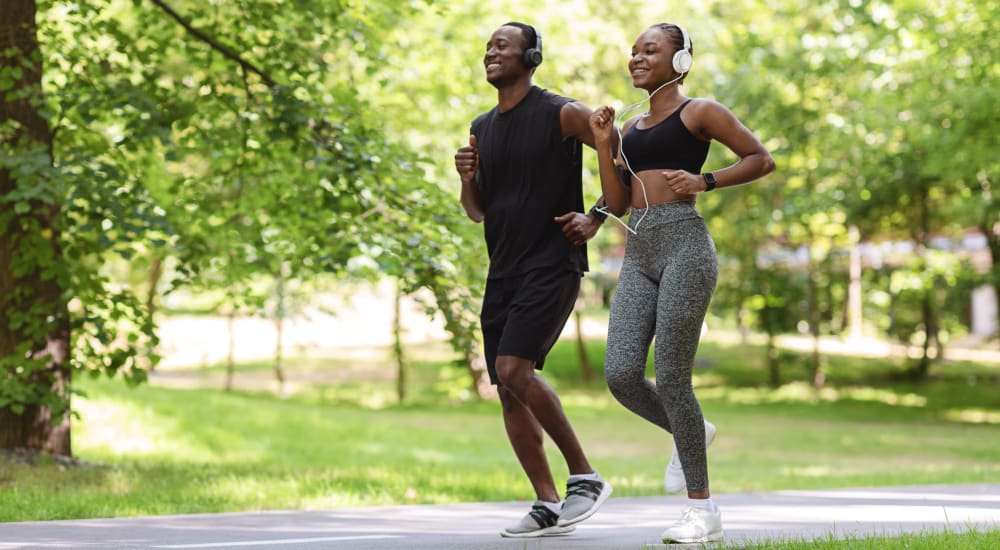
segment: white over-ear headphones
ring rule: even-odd
[[[685,29],[681,25],[673,24],[681,33],[683,41],[683,48],[675,53],[672,60],[673,67],[676,72],[682,74],[689,72],[693,62],[693,57],[691,53],[691,44],[689,36]]]

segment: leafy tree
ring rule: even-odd
[[[29,446],[69,455],[70,445],[67,406],[70,378],[70,319],[68,297],[61,291],[70,275],[60,265],[62,228],[58,221],[61,199],[56,188],[57,173],[52,164],[53,132],[45,115],[41,84],[42,60],[37,39],[34,1],[21,0],[8,3],[0,14],[1,43],[0,60],[0,141],[3,147],[0,168],[0,222],[5,238],[0,241],[0,358],[4,378],[0,393],[0,447]]]
[[[102,267],[113,253],[127,260],[141,256],[153,267],[172,257],[178,274],[169,287],[224,288],[234,306],[257,309],[265,302],[253,281],[280,274],[300,279],[349,271],[356,258],[377,258],[383,271],[404,277],[410,288],[431,287],[445,311],[462,310],[465,290],[452,277],[461,240],[449,234],[456,217],[439,214],[443,191],[426,182],[418,157],[385,134],[379,117],[346,79],[344,68],[377,47],[381,30],[417,10],[420,4],[366,5],[308,2],[293,10],[268,2],[223,3],[95,0],[38,3],[20,0],[3,11],[2,27],[18,30],[4,50],[1,83],[4,87],[1,219],[5,236],[0,259],[3,323],[0,350],[5,377],[0,404],[0,446],[36,448],[70,455],[68,415],[72,371],[118,374],[139,382],[146,375],[138,361],[156,341],[151,316],[131,290],[116,287]],[[466,319],[455,315],[448,329],[463,335],[473,332]],[[63,422],[57,432],[49,419]]]
[[[990,267],[979,283],[992,285],[996,296],[1000,296],[1000,200],[997,195],[1000,178],[1000,157],[996,153],[997,120],[994,108],[1000,100],[1000,88],[987,84],[1000,78],[1000,66],[994,61],[1000,58],[1000,1],[945,3],[939,11],[944,16],[934,21],[932,32],[939,35],[940,55],[947,55],[951,60],[943,70],[944,87],[948,95],[948,103],[942,111],[943,142],[928,163],[944,177],[954,180],[955,192],[947,194],[944,210],[954,233],[975,229],[985,236],[990,254]]]
[[[128,258],[136,254],[141,239],[164,224],[144,188],[118,151],[126,131],[96,116],[95,98],[104,97],[108,110],[124,108],[128,101],[121,93],[106,93],[127,77],[103,77],[114,63],[98,38],[103,22],[73,29],[77,23],[95,14],[86,1],[52,12],[44,33],[39,33],[35,1],[19,0],[6,3],[0,18],[3,40],[0,84],[3,94],[3,155],[0,167],[0,222],[4,235],[0,265],[0,363],[4,377],[0,397],[0,448],[23,447],[70,455],[69,405],[74,371],[123,375],[131,381],[142,381],[145,372],[135,368],[139,357],[155,342],[151,322],[133,293],[113,283],[101,265],[109,253]]]
[[[595,106],[610,103],[620,108],[642,98],[624,73],[629,43],[645,26],[672,17],[694,35],[696,68],[686,83],[693,95],[712,95],[731,107],[765,142],[778,161],[779,171],[762,183],[698,198],[718,244],[725,272],[712,308],[717,312],[786,311],[776,331],[808,319],[815,338],[834,317],[846,287],[840,264],[848,224],[859,226],[863,240],[896,239],[918,242],[916,257],[888,280],[865,274],[880,287],[868,296],[890,296],[899,337],[925,336],[925,348],[959,314],[956,294],[974,283],[934,249],[935,236],[954,237],[974,227],[986,235],[992,254],[992,274],[981,278],[1000,287],[1000,210],[996,206],[997,157],[993,152],[996,130],[997,63],[1000,12],[996,0],[917,3],[907,0],[813,4],[799,0],[687,3],[682,17],[665,16],[661,7],[633,0],[610,4],[592,0],[537,10],[537,3],[341,2],[200,2],[193,0],[6,0],[0,16],[0,295],[0,447],[21,446],[70,454],[68,415],[73,373],[119,376],[139,382],[156,362],[153,317],[158,293],[180,289],[220,293],[228,310],[259,313],[271,306],[268,282],[307,286],[321,277],[395,277],[403,294],[429,288],[428,309],[439,311],[477,390],[488,393],[478,340],[477,313],[485,253],[477,227],[462,217],[451,155],[465,139],[471,117],[495,104],[495,92],[482,78],[483,39],[506,19],[524,19],[545,34],[546,60],[535,82]],[[760,251],[774,244],[809,251],[810,276],[804,279],[762,263]],[[590,251],[613,247],[622,235],[606,227]],[[587,156],[586,196],[599,194],[592,154]],[[729,163],[717,146],[707,167]],[[800,308],[801,281],[809,281],[806,305]]]
[[[977,126],[994,127],[993,117],[983,110],[982,70],[971,68],[978,53],[973,51],[978,45],[996,41],[984,35],[989,24],[977,19],[996,11],[995,2],[973,7],[972,3],[934,3],[931,7],[901,1],[866,5],[867,18],[861,21],[872,41],[862,65],[869,77],[870,87],[862,97],[863,107],[853,117],[856,138],[868,148],[855,156],[859,170],[845,204],[850,216],[870,238],[901,238],[915,243],[915,257],[903,263],[897,279],[910,297],[919,296],[919,334],[924,353],[912,370],[917,379],[925,377],[935,357],[940,358],[943,345],[939,333],[943,313],[940,309],[939,285],[952,279],[953,267],[944,267],[932,241],[937,236],[955,236],[984,222],[987,235],[993,230],[989,225],[997,214],[983,214],[973,197],[988,199],[990,185],[982,186],[983,175],[996,165],[989,153],[980,159],[968,153],[983,153],[983,144],[967,149],[984,136]],[[912,331],[897,323],[897,335],[909,341]],[[968,22],[974,32],[976,47],[964,36]],[[971,216],[955,215],[976,212]]]

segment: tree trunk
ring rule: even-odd
[[[285,278],[283,274],[279,274],[276,280],[276,292],[277,304],[273,321],[275,325],[276,334],[275,353],[273,368],[278,386],[278,392],[283,395],[285,388],[285,378],[283,370],[283,335],[284,321],[286,316],[285,299]]]
[[[927,380],[932,360],[929,353],[932,340],[932,331],[937,323],[933,320],[934,315],[930,292],[925,292],[922,302],[922,315],[925,331],[925,335],[922,347],[922,355],[915,367],[910,370],[910,375],[912,379],[919,381]]]
[[[934,285],[932,284],[925,287],[922,298],[922,321],[924,329],[924,339],[922,347],[922,356],[916,367],[911,373],[914,379],[922,381],[926,379],[933,361],[930,355],[930,349],[933,341],[941,352],[938,340],[937,315],[934,305]],[[920,232],[917,238],[917,254],[924,259],[921,266],[926,271],[931,269],[926,259],[930,232],[929,225],[929,190],[925,186],[920,195],[920,213],[921,219]]]
[[[807,279],[808,285],[808,301],[809,327],[813,343],[810,364],[814,388],[821,389],[825,384],[825,375],[823,371],[819,347],[820,343],[820,317],[818,287],[816,280],[817,274],[817,268],[814,258],[811,243],[807,248],[809,254]]]
[[[148,285],[146,299],[146,310],[150,320],[155,324],[155,316],[157,312],[158,302],[158,286],[163,274],[163,266],[164,260],[163,256],[156,254],[152,259],[150,270],[148,276]],[[150,372],[154,371],[157,364],[146,357],[141,359],[144,363],[144,369]]]
[[[236,311],[232,310],[227,317],[228,342],[227,362],[225,384],[224,389],[228,391],[232,390],[233,386],[235,371],[235,327]]]
[[[16,212],[14,202],[0,201],[0,278],[0,352],[6,384],[27,385],[35,396],[14,402],[25,405],[23,410],[11,406],[0,408],[0,449],[23,448],[67,456],[71,456],[68,386],[70,382],[69,349],[70,328],[68,307],[59,276],[53,273],[61,260],[58,202],[28,201],[28,212]],[[37,36],[35,0],[4,0],[0,15],[0,74],[5,74],[11,85],[0,91],[0,125],[6,129],[0,137],[0,146],[6,156],[19,150],[46,154],[51,164],[53,149],[53,134],[39,110],[42,105],[41,79],[43,70]],[[15,271],[19,264],[24,268],[27,231],[49,242],[44,250],[31,250],[38,258],[28,269]],[[0,196],[5,196],[21,185],[29,185],[34,182],[19,181],[7,170],[0,169]],[[24,357],[44,361],[44,366],[27,377],[17,375],[20,359]],[[66,405],[57,410],[36,403],[40,395],[53,393]],[[19,315],[29,317],[17,326],[10,321]]]
[[[402,338],[401,305],[403,295],[399,281],[397,279],[394,303],[394,311],[392,331],[393,331],[393,353],[397,366],[397,382],[396,386],[397,392],[398,402],[403,403],[406,396],[406,366],[403,351]]]
[[[573,313],[574,317],[577,337],[576,340],[579,358],[582,380],[588,383],[593,380],[593,371],[586,350],[585,340],[583,332],[582,316],[577,308]]]
[[[757,270],[756,259],[745,255],[741,255],[738,273],[741,281],[738,287],[738,294],[734,303],[737,303],[737,325],[740,336],[740,345],[748,346],[751,332],[750,320],[750,311],[747,307],[747,302],[752,292],[748,287],[748,285]]]
[[[1000,251],[998,251],[993,253],[993,264],[991,268],[992,282],[994,290],[994,295],[1000,305]],[[1000,341],[1000,306],[997,309],[997,321],[996,325],[997,329],[994,333],[994,335]]]
[[[273,368],[278,386],[278,392],[283,395],[285,388],[285,377],[283,371],[283,337],[284,317],[277,317],[274,321],[276,333],[275,353]]]
[[[766,347],[766,352],[770,387],[777,388],[781,387],[780,367],[779,352],[776,345],[776,339],[774,334],[768,332]]]
[[[1000,189],[991,190],[992,184],[986,176],[980,178],[982,213],[978,222],[978,227],[985,237],[990,255],[990,265],[987,277],[989,284],[993,287],[996,298],[1000,301],[1000,216],[997,211],[1000,204]],[[1000,308],[997,308],[997,329],[995,336],[1000,337]]]
[[[478,396],[483,399],[497,397],[497,391],[495,386],[491,382],[488,375],[485,356],[478,343],[474,343],[467,351],[465,355],[465,361],[469,372],[473,381],[473,386]]]
[[[147,314],[152,318],[155,314],[157,309],[158,285],[163,275],[163,257],[159,255],[155,255],[152,259],[148,277],[148,286],[146,298],[146,304]]]
[[[766,361],[769,378],[769,383],[772,388],[779,388],[781,383],[779,353],[776,344],[776,331],[774,327],[773,310],[766,305],[760,310],[761,324],[767,334],[766,351]]]
[[[991,255],[990,268],[988,273],[989,283],[994,287],[994,294],[1000,301],[1000,221],[993,222],[987,218],[982,222],[980,227],[986,238],[988,248]],[[1000,308],[997,308],[997,328],[1000,327]],[[995,336],[1000,336],[1000,328],[999,328]]]
[[[851,339],[860,339],[863,334],[863,309],[861,276],[862,270],[859,245],[860,241],[860,234],[857,226],[853,225],[849,227],[850,245],[850,256],[848,298],[847,316],[848,334]]]
[[[453,298],[437,286],[431,288],[439,309],[445,318],[445,328],[452,336],[451,342],[453,347],[461,352],[464,357],[464,362],[470,375],[473,387],[480,398],[488,398],[497,397],[496,389],[489,380],[485,358],[480,345],[474,334],[474,323],[465,309],[462,298]],[[435,270],[432,279],[444,276]]]

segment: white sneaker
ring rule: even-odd
[[[723,538],[723,533],[721,517],[721,511],[716,507],[714,512],[707,509],[691,507],[685,509],[680,520],[663,532],[662,541],[667,544],[674,543],[705,543],[719,540]]]
[[[667,493],[675,493],[680,492],[686,489],[686,481],[676,445],[675,443],[671,459],[666,469],[664,477],[664,488]],[[717,431],[715,425],[705,419],[706,445],[706,449],[713,441]]]

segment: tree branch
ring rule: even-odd
[[[219,52],[225,57],[239,64],[244,70],[248,70],[256,74],[270,87],[275,87],[277,84],[272,77],[249,61],[243,58],[237,53],[230,48],[214,39],[202,31],[196,28],[162,0],[151,0],[153,4],[160,8],[181,25],[186,30],[200,40],[206,43],[213,49]]]

